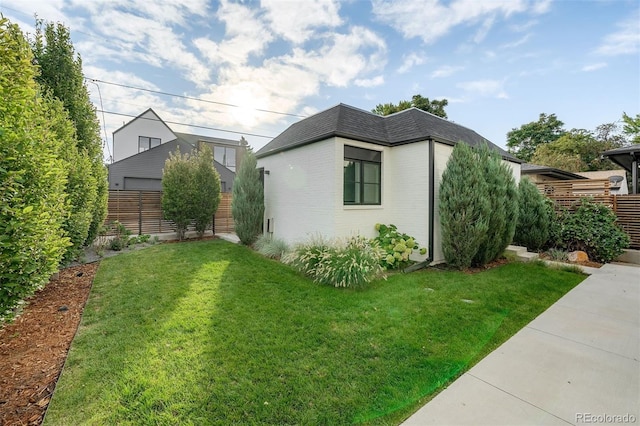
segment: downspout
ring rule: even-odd
[[[429,177],[429,199],[428,222],[428,232],[429,236],[428,241],[428,257],[423,261],[405,268],[402,272],[413,272],[428,266],[433,262],[434,244],[435,203],[435,164],[434,153],[435,151],[433,139],[429,138],[428,140],[429,146],[428,171]]]

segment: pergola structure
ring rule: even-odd
[[[639,177],[640,155],[640,144],[637,144],[626,147],[619,148],[603,152],[602,157],[606,158],[619,165],[631,173],[632,191],[633,194],[639,194]]]

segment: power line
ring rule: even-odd
[[[186,126],[229,133],[264,138],[273,140],[274,136],[270,136],[251,133],[242,132],[211,127],[192,124],[183,123],[163,120],[161,120],[165,123]],[[106,114],[136,118],[149,120],[154,121],[160,121],[160,120],[153,118],[137,116],[129,114],[113,112],[109,111],[101,110],[96,111]]]
[[[194,97],[153,90],[117,83],[104,81],[102,80],[84,77],[91,82],[97,82],[110,85],[153,93],[168,96],[214,104],[238,108],[245,108],[245,107],[238,105],[220,102]],[[306,118],[306,116],[270,110],[265,109],[251,108],[256,111],[287,116],[302,118]]]

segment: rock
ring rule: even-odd
[[[63,312],[68,311],[69,309],[67,305],[63,305],[58,308],[58,311]]]
[[[589,258],[586,252],[582,251],[573,251],[568,254],[568,260],[572,262],[585,262],[589,261]]]

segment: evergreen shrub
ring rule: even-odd
[[[242,162],[234,180],[232,195],[232,214],[234,221],[235,231],[242,244],[251,245],[262,232],[262,226],[264,218],[264,190],[262,182],[260,180],[260,173],[257,167],[257,161],[254,153],[249,148],[243,158]]]
[[[523,177],[519,184],[518,191],[519,215],[514,237],[514,242],[519,245],[524,246],[531,251],[538,251],[548,242],[550,235],[550,227],[552,216],[552,212],[545,197],[529,179]]]

